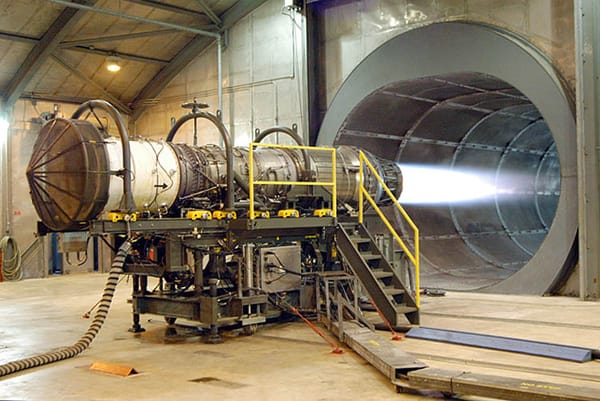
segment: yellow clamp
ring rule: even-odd
[[[262,218],[269,219],[270,217],[270,212],[268,211],[256,211],[256,209],[253,213],[252,218],[254,219],[258,218]]]
[[[210,211],[208,210],[191,210],[187,212],[186,217],[187,218],[193,220],[198,220],[196,219],[205,220],[210,220],[212,219],[212,215]]]
[[[237,215],[235,211],[215,210],[214,212],[213,210],[212,218],[219,220],[224,219],[232,220],[237,218]]]
[[[284,209],[278,211],[278,217],[286,218],[290,217],[294,217],[298,218],[299,216],[299,211],[295,209]]]
[[[328,217],[333,215],[333,213],[332,209],[325,208],[323,209],[318,209],[314,210],[313,215],[316,217]]]
[[[119,212],[109,212],[107,218],[108,220],[113,222],[115,223],[122,220],[134,222],[138,220],[137,219],[138,213],[131,213],[131,214]]]

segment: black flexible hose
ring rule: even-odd
[[[8,375],[31,368],[52,363],[73,357],[87,349],[96,336],[103,324],[107,316],[119,277],[123,270],[123,266],[131,245],[130,241],[126,241],[120,247],[113,261],[100,303],[93,320],[86,333],[81,337],[77,343],[59,350],[37,355],[19,360],[0,365],[0,377]]]

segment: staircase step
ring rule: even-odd
[[[382,269],[371,269],[372,272],[374,276],[378,279],[388,278],[393,277],[394,274],[391,272],[385,271]]]
[[[398,315],[399,314],[403,315],[409,313],[418,311],[418,308],[405,305],[399,305],[395,307],[395,310]]]
[[[375,260],[382,259],[382,256],[379,254],[375,254],[371,252],[360,252],[361,257],[366,261],[371,260]]]
[[[355,230],[357,226],[357,224],[353,222],[343,222],[339,224],[342,225],[340,226],[346,230],[352,229],[350,230]]]
[[[404,290],[393,287],[389,286],[391,287],[385,287],[383,288],[385,293],[392,296],[397,295],[404,294],[405,292]]]
[[[352,236],[349,236],[350,240],[355,243],[368,243],[372,241],[368,238],[354,235],[350,235]]]

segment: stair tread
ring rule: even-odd
[[[395,308],[396,313],[403,314],[414,312],[418,311],[418,308],[406,305],[402,304],[404,305],[397,305]]]
[[[367,260],[382,259],[382,256],[379,254],[374,253],[370,252],[359,252],[363,259]]]
[[[349,236],[349,237],[352,242],[359,242],[364,243],[371,242],[371,240],[369,238],[360,236],[353,235]]]
[[[392,277],[395,275],[391,272],[385,271],[382,269],[371,269],[372,272],[375,277],[379,279]]]
[[[391,287],[384,287],[383,289],[386,294],[391,295],[398,295],[403,294],[406,292],[402,289],[398,288],[390,286]]]

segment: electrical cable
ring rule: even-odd
[[[59,350],[41,354],[0,365],[0,377],[6,376],[23,370],[56,362],[62,360],[72,358],[87,349],[96,336],[103,324],[107,316],[120,275],[123,271],[123,267],[127,255],[131,247],[131,242],[128,240],[122,244],[113,260],[109,274],[103,293],[102,297],[93,320],[85,334],[81,337],[77,343]]]
[[[0,249],[2,252],[2,277],[9,281],[16,281],[21,280],[23,276],[22,265],[22,256],[15,239],[9,236],[4,236],[0,241]],[[9,249],[12,254],[9,258]]]

